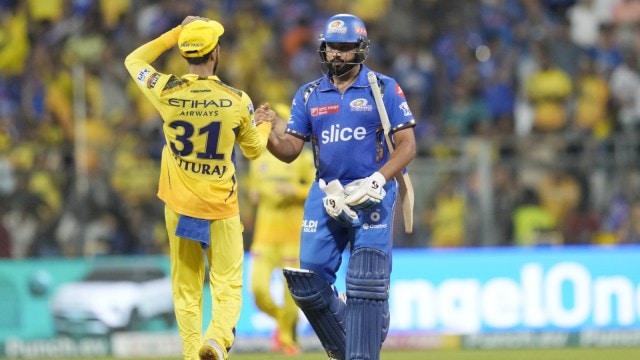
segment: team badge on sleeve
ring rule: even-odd
[[[407,102],[405,101],[400,104],[399,107],[403,112],[404,116],[412,116],[412,113],[409,107]]]

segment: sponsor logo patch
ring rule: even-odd
[[[150,74],[151,72],[149,69],[145,68],[141,70],[137,77],[137,79],[140,83],[145,84],[147,78]]]
[[[362,226],[363,230],[378,229],[385,229],[387,228],[387,224],[372,224],[364,223]]]
[[[370,222],[364,223],[362,227],[364,230],[377,229],[385,229],[389,226],[385,223],[378,223],[381,219],[381,214],[377,211],[375,211],[370,214],[369,218]]]
[[[403,91],[400,86],[396,83],[395,87],[395,91],[400,97],[405,98],[405,95]]]
[[[302,223],[302,232],[309,233],[315,233],[317,230],[318,224],[318,220],[310,220],[304,219]]]
[[[339,110],[339,104],[335,104],[333,105],[329,105],[317,107],[314,107],[310,109],[311,113],[311,116],[318,116],[337,113]]]
[[[157,82],[161,75],[158,73],[154,73],[147,79],[146,84],[147,88],[151,89],[154,88]]]

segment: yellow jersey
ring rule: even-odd
[[[226,85],[217,76],[201,77],[194,74],[188,74],[181,77],[156,71],[150,64],[166,51],[175,46],[182,27],[178,26],[135,50],[125,60],[125,66],[138,87],[162,116],[165,145],[162,152],[158,196],[171,209],[180,214],[202,219],[223,219],[239,214],[234,148],[235,142],[247,158],[254,159],[264,152],[271,124],[265,123],[256,127],[253,117],[254,111],[252,101],[245,92]]]
[[[291,163],[282,162],[270,153],[266,152],[256,160],[251,161],[249,170],[250,192],[258,199],[258,204],[254,232],[253,243],[276,244],[299,242],[303,215],[304,203],[311,185],[315,179],[315,169],[312,152],[305,148],[298,157]]]

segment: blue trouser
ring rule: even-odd
[[[384,186],[387,194],[379,206],[371,210],[359,212],[362,225],[355,227],[346,227],[332,218],[326,213],[322,204],[324,193],[315,182],[305,204],[305,213],[302,231],[300,260],[301,268],[311,271],[326,281],[326,286],[317,280],[299,282],[300,277],[289,279],[289,287],[298,304],[305,314],[323,343],[330,356],[340,359],[379,359],[381,347],[388,331],[389,321],[388,291],[391,268],[391,254],[393,227],[393,219],[396,201],[397,183],[393,181]],[[342,260],[342,252],[350,245],[351,254],[346,278],[347,298],[345,313],[331,310],[335,308],[336,299],[327,295],[327,286],[333,285]],[[323,327],[330,323],[331,328],[343,327],[344,331],[327,331]],[[330,337],[326,334],[337,334]]]

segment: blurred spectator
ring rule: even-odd
[[[12,258],[12,242],[11,235],[7,229],[4,224],[3,208],[0,206],[0,258]]]
[[[579,46],[584,48],[588,48],[595,45],[598,39],[599,27],[602,20],[598,11],[597,4],[598,0],[578,0],[576,4],[567,10],[567,17],[570,24],[570,33],[572,41]]]
[[[516,94],[511,68],[508,63],[497,68],[488,79],[484,80],[482,86],[482,95],[484,103],[487,109],[490,120],[491,128],[496,131],[493,134],[506,136],[514,134],[514,118]]]
[[[541,206],[547,210],[552,215],[559,226],[562,226],[568,213],[574,210],[578,204],[582,195],[580,185],[578,182],[566,169],[559,166],[552,166],[541,180],[536,190],[538,194]]]
[[[126,13],[131,10],[131,0],[99,0],[99,9],[102,16],[103,25],[106,30],[114,30],[119,24],[122,20]],[[180,2],[175,5],[182,4],[188,4],[188,2]]]
[[[413,43],[403,43],[399,42],[394,44],[394,51],[397,55],[392,63],[393,75],[402,86],[407,99],[416,119],[423,119],[434,112],[434,108],[436,79],[435,68],[435,61],[429,47],[419,47],[413,46]],[[420,33],[425,43],[429,43],[431,34],[428,25],[424,24],[420,26],[424,33]]]
[[[557,131],[562,129],[566,126],[568,115],[568,101],[573,89],[571,80],[567,73],[558,68],[552,61],[547,43],[538,43],[533,46],[535,56],[539,65],[539,69],[530,76],[526,81],[526,86],[527,96],[533,107],[534,117],[533,129],[542,132]]]
[[[310,24],[310,20],[305,16],[303,16],[293,25],[291,29],[286,30],[282,37],[282,49],[284,53],[285,66],[289,66],[292,60],[300,50],[310,42],[315,40]]]
[[[4,199],[8,198],[16,189],[16,179],[14,173],[13,167],[7,156],[5,156],[4,152],[0,147],[0,201],[4,201]]]
[[[615,244],[619,242],[619,234],[625,223],[627,223],[627,218],[630,211],[630,206],[626,198],[622,194],[618,194],[612,199],[604,216],[600,233],[597,240],[597,244]]]
[[[490,120],[490,115],[486,105],[479,96],[479,93],[473,84],[460,80],[454,84],[452,101],[445,107],[443,115],[444,133],[449,136],[457,136],[466,137],[470,135],[484,135],[488,134],[491,125]]]
[[[493,175],[493,183],[495,196],[495,215],[494,219],[495,223],[494,233],[496,237],[496,245],[511,245],[514,237],[513,220],[512,215],[518,204],[519,196],[519,185],[515,174],[513,170],[503,166],[498,165],[495,169]]]
[[[599,214],[592,210],[589,203],[589,198],[585,193],[579,200],[578,205],[567,213],[562,229],[564,244],[571,245],[586,245],[595,243],[601,226],[601,220]]]
[[[458,190],[455,177],[444,177],[438,184],[433,192],[432,200],[428,202],[427,208],[423,215],[423,219],[431,232],[429,247],[459,247],[464,245],[465,227],[465,196]]]
[[[591,207],[592,192],[588,183],[586,174],[579,174],[582,176],[576,176],[579,183],[581,195],[576,206],[568,210],[561,228],[565,245],[586,245],[595,243],[600,233],[602,220],[600,215]]]
[[[614,114],[617,115],[618,125],[623,132],[631,133],[640,130],[640,75],[639,60],[636,52],[626,51],[623,57],[623,62],[614,68],[609,79],[609,84],[615,112]]]
[[[586,57],[586,49],[573,42],[570,37],[570,24],[563,18],[561,18],[555,27],[553,33],[552,41],[549,42],[549,54],[553,63],[564,72],[573,80],[575,80],[578,74],[579,68],[576,64],[580,64],[583,57]]]
[[[514,233],[514,245],[525,246],[545,245],[554,244],[562,244],[561,236],[558,231],[558,225],[556,219],[552,213],[540,205],[539,197],[535,190],[530,188],[524,188],[522,196],[512,215],[513,219]]]
[[[577,92],[576,97],[575,116],[572,128],[580,133],[595,137],[602,138],[609,134],[611,126],[611,122],[609,110],[609,86],[605,76],[603,76],[598,72],[594,62],[590,59],[584,59],[577,63],[578,73],[575,87]]]
[[[23,191],[13,198],[10,207],[6,208],[3,218],[4,225],[8,231],[11,244],[12,258],[19,259],[34,256],[33,249],[36,237],[48,211],[44,202],[36,195]]]
[[[25,71],[25,67],[30,49],[30,44],[28,36],[28,30],[27,13],[22,3],[15,1],[9,7],[0,11],[0,118],[16,116],[21,102],[21,77]]]
[[[616,43],[624,50],[630,49],[640,50],[640,30],[638,26],[640,23],[640,1],[636,0],[616,0],[611,10],[612,17],[612,21],[615,25],[616,37]]]
[[[623,62],[622,52],[620,46],[616,43],[615,30],[615,26],[611,23],[604,23],[600,25],[597,42],[594,45],[587,48],[587,53],[590,58],[594,60],[597,70],[606,77],[608,77],[613,69]]]
[[[617,243],[622,244],[640,244],[640,200],[635,200],[630,204],[629,213],[627,218],[622,225],[618,232],[618,236]]]

